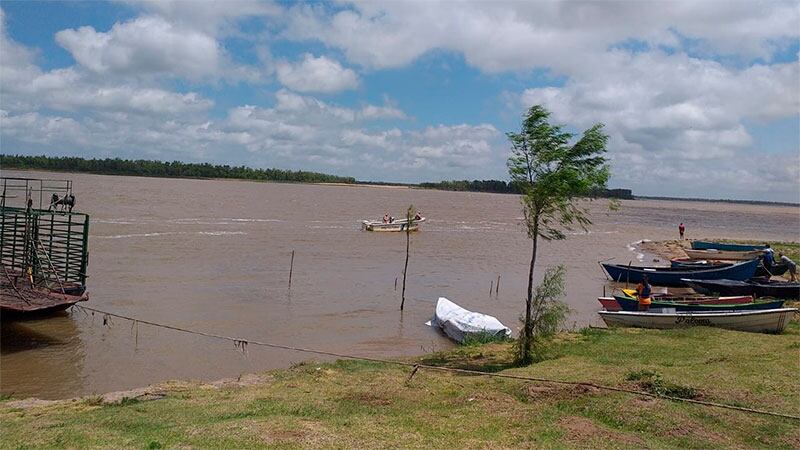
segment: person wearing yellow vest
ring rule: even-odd
[[[651,295],[652,289],[649,283],[648,275],[643,274],[642,282],[638,285],[636,289],[638,301],[638,311],[648,311],[650,307],[651,303]]]

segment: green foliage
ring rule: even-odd
[[[548,122],[550,114],[544,107],[535,104],[524,116],[520,133],[508,132],[507,136],[511,144],[511,155],[507,163],[512,184],[520,190],[526,230],[533,243],[529,272],[524,324],[520,337],[518,360],[520,364],[530,363],[535,357],[536,335],[541,335],[542,330],[534,330],[536,318],[545,315],[544,323],[548,323],[547,311],[539,311],[533,303],[533,277],[539,237],[549,240],[565,239],[564,230],[570,230],[575,223],[585,230],[591,222],[586,209],[578,206],[574,200],[604,190],[609,176],[609,171],[604,157],[608,136],[603,133],[603,125],[598,123],[590,128],[573,144],[574,134],[563,130],[562,125],[553,125]]]
[[[564,284],[565,270],[563,265],[547,268],[541,283],[537,286],[532,299],[532,309],[534,313],[530,319],[531,334],[529,339],[518,339],[515,350],[515,360],[520,364],[526,364],[543,359],[543,355],[547,344],[557,332],[561,330],[566,319],[569,309],[565,302],[560,300],[564,293]],[[522,316],[519,320],[526,325],[526,317]]]
[[[697,390],[691,387],[676,384],[670,382],[664,381],[660,374],[654,371],[646,370],[630,371],[626,376],[626,380],[639,382],[639,386],[648,392],[659,395],[682,398],[695,399],[698,395]]]
[[[462,346],[478,346],[491,343],[496,343],[508,341],[507,337],[501,334],[500,335],[487,332],[481,332],[479,333],[471,333],[466,335],[464,339],[461,343]]]
[[[608,136],[603,133],[603,124],[597,124],[586,130],[576,143],[570,144],[575,135],[565,131],[561,125],[551,125],[548,121],[550,114],[544,107],[537,105],[530,108],[524,119],[520,133],[507,133],[513,151],[507,163],[512,183],[522,192],[522,199],[529,235],[533,238],[535,234],[546,239],[561,239],[565,237],[562,228],[570,229],[576,223],[585,229],[591,223],[585,210],[572,203],[574,198],[588,195],[605,188],[610,173],[604,157]]]
[[[344,177],[313,172],[272,169],[255,169],[244,166],[214,165],[207,163],[185,163],[177,161],[167,162],[148,160],[128,160],[116,158],[100,159],[87,159],[75,157],[24,156],[19,155],[0,155],[0,167],[7,169],[31,169],[93,173],[98,174],[158,177],[223,178],[288,182],[323,182],[356,183],[353,177]]]

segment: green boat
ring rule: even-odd
[[[749,310],[778,309],[783,307],[784,300],[774,299],[765,299],[754,301],[749,303],[727,304],[690,304],[679,302],[675,302],[651,300],[650,309],[661,308],[671,308],[677,311],[699,312],[704,311],[742,311]],[[623,311],[638,311],[638,299],[624,295],[616,295],[614,296]]]

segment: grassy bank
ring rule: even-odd
[[[408,447],[465,448],[488,447],[691,447],[800,448],[800,421],[785,419],[582,387],[537,383],[420,370],[409,383],[409,368],[376,363],[342,361],[328,364],[308,363],[286,370],[217,383],[173,382],[151,388],[142,400],[123,400],[113,405],[99,397],[30,406],[12,399],[1,403],[2,448],[53,447],[164,448],[344,447]],[[586,381],[613,386],[672,393],[705,400],[800,415],[800,390],[796,384],[800,353],[800,324],[794,320],[783,335],[768,335],[703,328],[668,331],[630,329],[592,330],[560,335],[544,361],[525,368],[510,367],[509,344],[489,344],[429,355],[419,361],[426,363],[564,380]]]

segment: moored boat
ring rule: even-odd
[[[738,251],[718,250],[712,249],[706,250],[684,249],[685,253],[691,258],[696,259],[703,259],[739,261],[744,261],[758,258],[763,256],[763,251],[759,250],[743,251]]]
[[[689,287],[702,294],[735,295],[751,295],[755,297],[771,297],[783,299],[789,299],[800,300],[800,283],[796,282],[782,282],[763,279],[761,280],[748,280],[748,281],[725,279],[715,280],[704,280],[692,278],[687,278],[683,280]]]
[[[385,223],[382,221],[376,221],[362,220],[362,229],[367,231],[384,232],[394,232],[417,231],[419,230],[419,225],[425,222],[425,218],[423,217],[419,219],[414,219],[409,227],[407,219],[396,220],[389,223]]]
[[[750,295],[736,296],[722,296],[700,295],[696,294],[692,295],[676,295],[664,293],[652,293],[651,298],[655,300],[669,302],[677,302],[693,304],[736,304],[749,303],[753,301],[754,297]],[[622,289],[622,294],[632,299],[636,298],[636,291],[631,289]]]
[[[467,310],[461,307],[444,297],[440,297],[437,303],[434,317],[426,324],[433,327],[438,327],[451,338],[457,342],[461,343],[470,335],[475,335],[486,334],[500,338],[511,336],[511,330],[500,322],[499,320],[492,316]]]
[[[693,303],[670,301],[666,301],[652,298],[650,308],[654,309],[663,308],[672,308],[677,311],[720,311],[724,310],[731,311],[751,310],[774,309],[782,308],[785,300],[753,301],[750,296],[751,301],[747,302],[729,303]],[[638,300],[627,296],[614,295],[614,297],[621,309],[627,311],[638,311]],[[733,297],[738,299],[739,297]]]
[[[610,311],[618,311],[622,309],[614,297],[598,297],[598,301],[605,310]]]
[[[741,244],[725,243],[705,241],[696,241],[691,242],[692,249],[699,250],[707,250],[712,249],[728,251],[742,251],[763,250],[767,247],[763,245]]]
[[[725,279],[746,280],[754,276],[759,261],[754,259],[719,268],[715,267],[704,269],[694,269],[663,267],[641,267],[604,263],[600,264],[613,281],[635,283],[641,282],[643,275],[647,274],[651,284],[663,286],[685,286],[683,279],[689,278],[706,280]]]
[[[713,267],[723,267],[732,265],[732,263],[710,260],[697,260],[690,258],[675,258],[671,260],[671,267],[678,268],[688,268],[699,269]],[[769,268],[765,267],[762,260],[762,263],[757,266],[755,276],[758,277],[781,276],[788,270],[788,265],[785,263],[773,264]]]
[[[781,333],[798,310],[797,308],[782,308],[776,309],[745,311],[695,312],[678,312],[673,309],[643,312],[623,311],[597,311],[608,327],[631,327],[665,329],[682,328],[693,326],[710,326],[740,331],[774,333]]]
[[[0,317],[4,320],[43,316],[67,309],[79,302],[88,301],[88,293],[76,285],[64,286],[64,293],[59,289],[50,289],[43,287],[32,286],[24,277],[16,279],[4,275],[0,282]],[[75,295],[71,292],[81,292]]]

